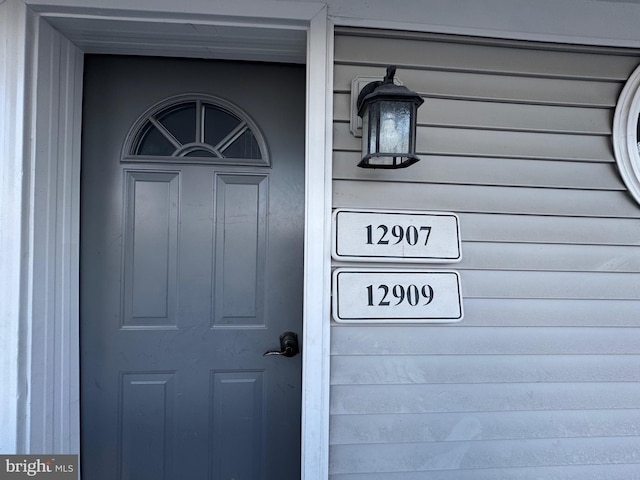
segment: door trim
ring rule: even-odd
[[[107,16],[109,11],[99,7],[100,1],[91,2],[97,8],[88,8],[85,0],[31,4],[30,0],[26,2],[28,25],[25,40],[33,60],[26,95],[33,119],[26,118],[26,171],[32,174],[25,184],[29,223],[24,234],[29,253],[23,267],[28,294],[23,315],[25,353],[21,359],[22,375],[29,386],[20,408],[24,411],[20,449],[26,452],[79,453],[79,360],[78,311],[80,151],[82,63],[83,50],[66,37],[87,20]],[[125,2],[109,18],[111,27],[142,20],[156,26],[172,23],[197,23],[201,17],[206,24],[271,29],[299,29],[307,32],[307,78],[305,188],[305,258],[302,418],[302,479],[322,479],[328,477],[330,263],[329,255],[331,184],[330,99],[332,30],[324,4],[277,2],[216,2],[215,6],[200,4],[202,9],[213,9],[198,16],[175,11],[159,14],[132,9],[145,7],[148,1]],[[119,53],[122,45],[115,36],[100,44],[100,53]],[[172,52],[186,57],[194,55],[194,45],[176,43]],[[133,48],[140,39],[130,38]],[[265,12],[263,18],[256,18],[256,12]],[[172,3],[166,3],[165,9],[175,8]],[[54,19],[57,30],[47,20]],[[166,44],[173,39],[160,37]]]

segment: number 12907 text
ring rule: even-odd
[[[409,246],[414,246],[420,244],[426,246],[431,232],[431,226],[422,226],[418,227],[411,225],[404,227],[400,225],[393,225],[392,227],[382,224],[375,227],[375,236],[373,225],[366,225],[367,244],[388,245],[392,242],[393,246],[405,241]]]

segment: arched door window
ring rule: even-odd
[[[256,124],[238,107],[223,99],[207,95],[183,95],[170,98],[155,105],[145,112],[134,124],[128,136],[123,149],[122,161],[143,162],[154,162],[207,163],[266,166],[270,165],[266,144],[262,135]]]

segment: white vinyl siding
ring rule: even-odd
[[[330,448],[330,471],[332,480],[371,480],[620,479],[640,479],[640,208],[625,189],[614,160],[611,135],[613,113],[621,88],[640,60],[639,51],[342,28],[335,33],[333,207],[452,211],[460,217],[462,262],[450,265],[426,265],[431,269],[455,269],[461,273],[465,317],[456,325],[332,325]],[[351,80],[358,75],[382,78],[388,64],[398,65],[396,78],[426,99],[419,111],[417,147],[421,162],[400,171],[358,169],[361,141],[349,132]]]

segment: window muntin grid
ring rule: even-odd
[[[123,161],[207,163],[226,163],[256,165],[269,165],[266,144],[263,137],[256,124],[241,110],[231,103],[216,97],[201,95],[189,95],[170,98],[152,107],[139,118],[133,126],[125,144],[123,154]]]

